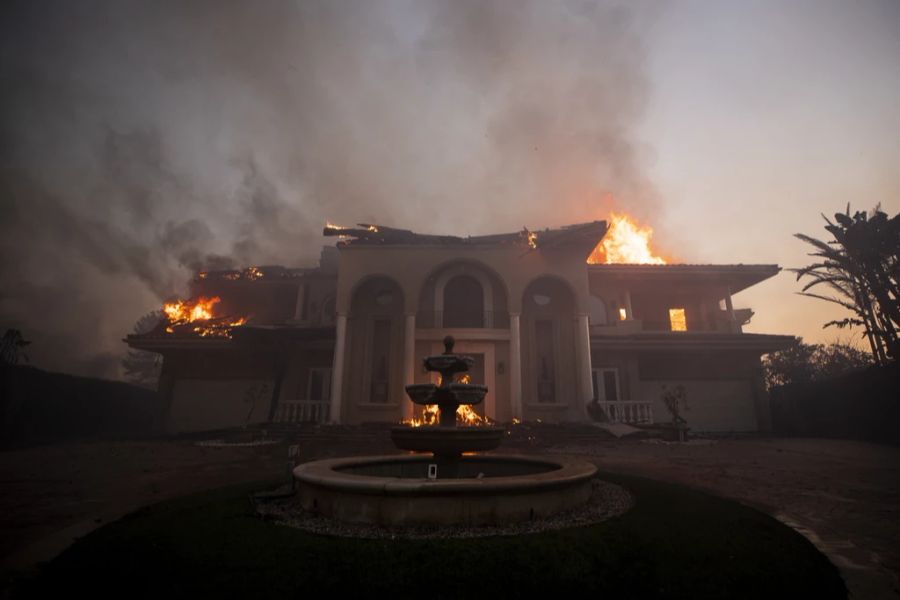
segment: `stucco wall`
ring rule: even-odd
[[[680,384],[686,388],[688,410],[683,414],[692,430],[698,432],[749,432],[758,430],[755,402],[751,382],[747,380],[701,381],[672,379],[668,380],[640,381],[638,385],[640,398],[653,401],[653,410],[656,423],[670,421],[670,415],[661,399],[662,385],[673,387]]]
[[[310,368],[322,368],[331,369],[333,365],[333,348],[311,348],[294,351],[288,359],[287,366],[281,388],[280,401],[306,400]]]
[[[247,415],[253,406],[249,423],[260,423],[268,420],[273,384],[271,379],[238,379],[220,380],[198,379],[180,379],[175,381],[172,400],[165,429],[170,433],[211,430],[242,426],[247,422]],[[255,407],[250,400],[254,394],[257,399]]]
[[[530,252],[524,254],[519,246],[401,246],[379,247],[361,245],[356,247],[351,246],[341,249],[338,283],[338,312],[345,312],[349,310],[353,290],[362,282],[373,276],[387,276],[399,284],[406,298],[412,299],[409,308],[418,306],[421,293],[431,277],[447,266],[461,261],[479,265],[498,276],[503,285],[510,312],[521,312],[522,295],[526,287],[538,277],[547,275],[566,280],[572,288],[576,301],[577,310],[586,313],[588,309],[587,274],[583,260],[573,260],[573,255],[568,253]]]

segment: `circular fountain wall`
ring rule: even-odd
[[[394,427],[390,435],[399,449],[430,453],[416,455],[357,457],[318,461],[298,466],[293,473],[298,485],[298,498],[304,509],[343,521],[383,525],[500,525],[545,517],[585,504],[591,496],[595,467],[588,462],[509,455],[473,455],[472,451],[486,451],[497,448],[505,431],[498,427],[458,427],[457,413],[460,406],[481,404],[488,390],[487,386],[454,380],[453,376],[468,371],[474,359],[453,353],[454,339],[449,335],[444,339],[445,353],[424,358],[425,371],[440,373],[439,383],[408,384],[405,389],[413,404],[438,407],[438,424],[420,427]]]
[[[591,495],[591,480],[597,468],[590,463],[556,457],[550,459],[512,455],[478,455],[460,457],[455,477],[442,479],[439,465],[436,479],[428,479],[429,465],[438,464],[432,456],[409,455],[340,458],[313,462],[298,466],[293,472],[298,485],[298,497],[303,509],[343,521],[384,525],[499,525],[546,517],[585,504]]]

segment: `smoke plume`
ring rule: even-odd
[[[643,33],[652,15],[634,3],[469,1],[173,2],[25,2],[8,5],[0,32],[0,185],[2,191],[0,327],[17,327],[32,341],[31,360],[44,368],[117,378],[126,335],[140,316],[184,289],[192,270],[258,264],[310,265],[318,257],[324,220],[341,223],[372,222],[424,231],[466,235],[542,227],[605,217],[612,196],[639,216],[654,208],[654,191],[642,175],[640,146],[634,134],[647,97]]]

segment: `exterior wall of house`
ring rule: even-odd
[[[436,276],[443,269],[454,264],[467,263],[497,275],[505,287],[509,312],[521,313],[523,292],[532,281],[542,276],[556,277],[571,286],[577,310],[586,313],[588,308],[587,274],[583,260],[576,260],[568,253],[524,252],[519,246],[477,246],[473,245],[431,246],[386,246],[350,245],[341,249],[337,296],[337,312],[346,314],[349,310],[353,290],[364,281],[375,276],[386,276],[399,284],[406,298],[418,298],[429,279]]]
[[[166,429],[170,433],[175,433],[222,429],[237,427],[249,423],[260,423],[268,421],[273,387],[273,381],[269,379],[241,379],[180,379],[175,382],[172,403]]]
[[[734,350],[744,341],[734,339],[730,350],[712,353],[698,350],[697,335],[741,333],[730,306],[730,288],[714,276],[695,272],[686,280],[674,270],[641,271],[587,267],[579,251],[560,247],[531,251],[522,244],[351,245],[325,250],[320,269],[292,270],[286,276],[245,280],[213,279],[195,282],[195,295],[220,295],[225,314],[253,315],[253,325],[275,325],[277,331],[335,326],[336,339],[242,346],[237,344],[213,352],[199,348],[167,351],[161,382],[170,432],[240,426],[247,421],[260,422],[280,413],[281,405],[316,402],[324,406],[325,398],[310,398],[310,373],[315,369],[318,393],[331,396],[324,418],[345,423],[398,422],[415,411],[404,391],[405,384],[431,380],[422,368],[422,357],[442,351],[442,338],[452,334],[457,341],[456,352],[484,357],[483,381],[489,388],[488,401],[478,411],[504,423],[515,417],[548,422],[589,421],[587,408],[599,391],[592,387],[591,370],[616,373],[618,401],[651,403],[657,423],[669,418],[659,396],[663,385],[684,385],[688,393],[688,424],[696,431],[750,431],[767,427],[766,397],[759,384],[759,351]],[[684,308],[691,343],[679,347],[680,332],[670,332],[669,308]],[[649,333],[661,350],[618,348],[603,341],[618,336],[646,340]],[[251,410],[251,396],[267,385],[269,394]],[[271,406],[271,396],[277,391],[277,406]],[[327,372],[335,377],[322,384]]]
[[[328,342],[327,347],[300,348],[291,353],[288,359],[279,397],[279,402],[285,402],[305,400],[313,400],[308,397],[310,370],[314,368],[331,370],[333,361],[333,344]]]
[[[587,314],[589,296],[583,258],[570,252],[524,252],[520,245],[385,246],[351,245],[341,248],[337,293],[337,314],[346,320],[347,328],[340,402],[343,421],[354,423],[376,420],[398,420],[410,412],[403,385],[428,378],[421,372],[421,357],[441,350],[435,343],[448,334],[457,338],[457,352],[485,353],[491,399],[488,403],[493,418],[508,420],[513,417],[511,315],[521,315],[521,391],[524,418],[552,421],[584,420],[587,400],[579,373],[578,316]],[[373,285],[396,286],[395,293],[404,300],[391,316],[391,343],[390,402],[373,403],[365,401],[371,391],[365,375],[370,372],[375,337],[362,332],[371,320],[365,302],[373,297]],[[553,373],[554,396],[538,398],[536,329],[538,320],[550,323],[554,362],[544,367]],[[482,309],[484,317],[461,328],[452,322],[454,294],[451,288],[464,277],[466,289],[483,294],[472,302]],[[409,357],[404,339],[407,316],[415,319],[415,348],[412,353],[413,365],[404,364]],[[549,307],[537,307],[533,301],[534,294],[554,297]],[[412,380],[405,380],[411,370]]]
[[[751,382],[747,380],[702,381],[681,379],[641,381],[638,387],[639,392],[644,398],[653,398],[653,409],[657,422],[666,422],[671,420],[661,397],[664,385],[670,387],[682,384],[686,391],[688,410],[682,414],[692,432],[753,432],[759,430],[759,426]]]
[[[664,388],[682,385],[686,389],[688,410],[682,414],[694,432],[740,432],[757,431],[765,428],[760,415],[761,408],[756,383],[759,367],[759,353],[734,351],[717,353],[676,351],[640,353],[637,358],[638,380],[632,383],[639,398],[652,401],[656,422],[670,421],[670,416],[661,398]]]
[[[268,421],[275,381],[272,356],[262,354],[250,355],[238,349],[224,349],[215,351],[185,350],[168,353],[165,357],[165,382],[161,381],[160,390],[165,407],[164,428],[170,433],[211,430],[242,426],[247,423],[259,423]]]

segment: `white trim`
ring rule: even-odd
[[[343,371],[347,324],[347,318],[346,314],[338,314],[336,322],[336,339],[332,374],[331,399],[331,409],[329,415],[330,420],[335,423],[341,423],[341,414]]]
[[[522,386],[520,317],[518,313],[510,313],[510,364],[509,368],[510,380],[510,398],[511,414],[513,418],[523,419],[523,409]]]
[[[589,316],[585,314],[579,314],[576,319],[575,338],[577,363],[579,368],[578,379],[580,388],[579,393],[581,397],[580,408],[581,416],[586,419],[590,418],[586,407],[593,397],[592,368]]]
[[[416,315],[413,313],[405,315],[404,344],[404,350],[403,361],[404,359],[403,384],[400,388],[405,391],[405,386],[410,385],[415,383],[415,355],[416,333]],[[402,402],[404,419],[410,419],[413,417],[414,405],[408,398],[406,402]]]

